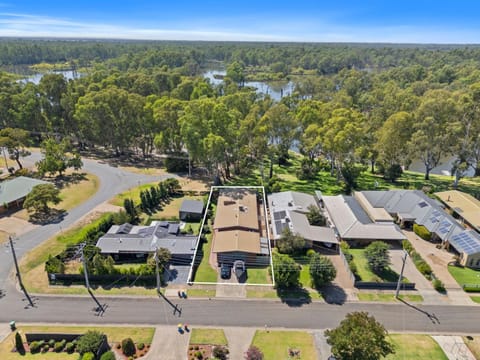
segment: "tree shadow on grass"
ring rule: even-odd
[[[309,293],[306,289],[299,287],[294,287],[292,288],[277,288],[277,294],[283,303],[287,304],[290,307],[300,307],[306,304],[311,303],[311,297]]]
[[[39,225],[56,224],[61,222],[68,213],[66,210],[62,209],[50,209],[48,213],[34,213],[29,216],[29,220],[32,224]]]

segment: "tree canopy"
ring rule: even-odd
[[[332,352],[336,359],[341,360],[378,360],[386,356],[395,352],[394,346],[389,342],[387,337],[388,333],[384,326],[378,322],[374,317],[365,312],[354,312],[346,315],[345,319],[340,322],[339,326],[334,329],[325,331],[327,342],[331,346]]]

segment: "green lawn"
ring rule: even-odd
[[[412,359],[433,360],[448,360],[439,345],[435,341],[434,339],[427,335],[415,334],[391,334],[389,337],[392,343],[395,345],[396,353],[388,356],[384,359],[389,360],[408,360]]]
[[[199,344],[222,345],[227,345],[228,343],[223,330],[221,329],[201,329],[193,328],[191,332],[190,344]]]
[[[196,271],[194,281],[197,282],[217,282],[217,271],[210,266],[209,262],[209,258],[211,250],[212,240],[212,233],[206,235],[207,241],[202,243],[203,251],[204,255],[201,262]]]
[[[397,301],[394,294],[375,293],[364,293],[360,292],[358,295],[358,299],[361,301],[393,302]],[[416,294],[406,294],[404,295],[400,295],[399,297],[404,300],[408,302],[422,302],[424,298],[420,295]]]
[[[189,297],[207,297],[212,298],[210,297],[215,297],[216,293],[216,290],[212,289],[198,289],[192,288],[187,290],[187,293]]]
[[[127,337],[131,337],[134,342],[138,343],[142,342],[146,344],[151,344],[155,330],[153,327],[104,327],[100,326],[96,327],[44,326],[25,326],[19,325],[18,329],[22,334],[30,332],[49,333],[84,333],[88,330],[97,330],[106,334],[110,344],[120,342]],[[12,331],[4,340],[0,345],[0,359],[5,360],[33,359],[40,360],[61,360],[78,359],[78,353],[69,354],[65,353],[53,353],[55,352],[33,354],[27,353],[23,356],[17,353],[12,353],[11,350],[14,346],[14,334]]]
[[[257,330],[252,341],[252,345],[256,346],[263,352],[265,360],[289,359],[288,348],[300,350],[300,358],[303,360],[314,360],[319,358],[315,348],[312,335],[306,332],[298,331],[273,331]]]
[[[301,282],[302,287],[309,288],[313,285],[312,284],[310,273],[309,274],[310,267],[307,263],[306,265],[301,265],[301,270],[299,280],[300,284]]]
[[[314,179],[310,180],[299,180],[295,175],[300,166],[301,157],[291,152],[290,166],[282,166],[274,165],[274,174],[280,178],[281,191],[298,191],[313,194],[315,190],[319,190],[326,195],[335,195],[343,193],[344,188],[342,182],[338,182],[336,176],[332,176],[329,171],[320,171]],[[430,175],[430,180],[424,180],[424,173],[405,171],[399,179],[394,183],[384,180],[382,176],[373,174],[368,169],[362,173],[357,180],[358,186],[358,190],[376,190],[399,189],[421,189],[425,187],[430,188],[432,192],[444,191],[452,188],[453,178],[449,176],[437,175]],[[259,165],[246,175],[232,178],[226,185],[257,185],[268,182],[268,172],[269,166],[267,160],[264,163],[264,181],[262,182]],[[480,184],[480,178],[465,178],[460,180],[458,190],[472,194],[476,193]]]
[[[472,269],[466,267],[464,268],[453,266],[448,266],[448,270],[455,279],[460,286],[463,286],[464,284],[473,285],[478,285],[479,287],[478,291],[480,292],[480,270],[476,270]]]
[[[247,298],[264,298],[269,299],[278,298],[278,295],[276,290],[268,290],[252,289],[248,289],[247,287]]]
[[[116,196],[111,200],[110,201],[111,204],[119,206],[123,206],[124,200],[128,198],[132,199],[134,202],[139,203],[140,201],[140,192],[147,189],[150,189],[151,186],[156,186],[159,184],[157,183],[147,183],[149,184],[144,184],[137,187],[132,188]]]
[[[385,270],[380,274],[376,274],[371,271],[368,265],[367,260],[364,255],[365,249],[349,249],[349,253],[353,256],[353,260],[357,267],[358,275],[360,281],[375,282],[394,282],[398,281],[399,274],[390,269]]]
[[[463,337],[463,339],[465,343],[470,350],[472,352],[476,359],[480,359],[480,336],[474,336],[472,337]]]
[[[270,279],[270,271],[271,271],[269,266],[265,267],[259,268],[248,268],[247,271],[247,284],[270,284],[272,283]]]
[[[473,301],[480,304],[480,296],[471,296],[472,301]]]

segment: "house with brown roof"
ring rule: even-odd
[[[267,265],[269,262],[269,253],[268,238],[262,235],[262,229],[261,218],[259,208],[260,204],[257,200],[257,192],[251,189],[237,188],[221,188],[219,191],[218,201],[213,226],[212,256],[216,257],[217,264],[224,263],[232,264],[235,260],[242,260],[248,265]]]

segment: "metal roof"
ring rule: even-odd
[[[275,193],[268,195],[268,204],[271,211],[284,210],[295,210],[299,212],[308,213],[308,206],[313,206],[318,207],[317,201],[313,195],[298,192],[290,191]]]
[[[11,180],[7,180],[0,183],[0,205],[8,204],[17,200],[21,199],[25,197],[32,191],[33,187],[42,184],[48,184],[49,182],[37,179],[21,176]]]
[[[469,194],[455,190],[451,190],[449,191],[439,192],[434,194],[447,206],[452,209],[462,217],[467,222],[474,227],[480,232],[480,201],[475,198]]]
[[[374,223],[353,196],[337,195],[339,196],[324,196],[323,200],[330,218],[342,238],[349,239],[364,239],[387,240],[400,240],[405,239],[405,235],[400,230],[396,224],[390,223]]]
[[[477,254],[475,253],[480,253],[480,235],[473,230],[466,230],[458,234],[454,235],[450,238],[449,242],[457,251],[462,252],[468,255]]]
[[[198,214],[202,214],[203,212],[204,205],[203,201],[199,200],[184,199],[182,203],[179,211],[182,212],[193,213]]]

